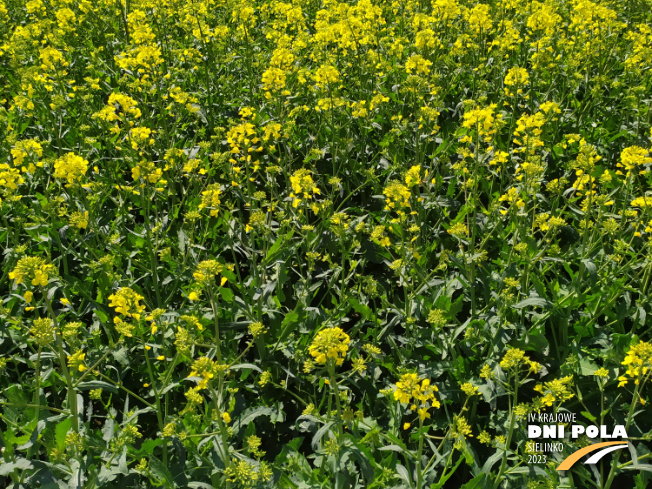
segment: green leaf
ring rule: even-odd
[[[220,295],[226,302],[231,303],[233,302],[234,298],[234,294],[232,290],[227,287],[221,287],[217,290],[219,290]]]
[[[167,488],[174,488],[178,485],[174,484],[172,475],[168,468],[157,458],[153,454],[149,458],[149,468],[154,476],[155,475],[159,479],[160,479]]]
[[[652,472],[652,465],[648,464],[637,464],[639,465],[631,466],[627,466],[621,468],[624,470],[642,470],[648,472]]]
[[[597,422],[597,418],[587,411],[581,411],[581,414],[592,422],[595,423]]]
[[[267,416],[272,417],[278,410],[271,407],[265,406],[258,406],[246,409],[234,423],[233,428],[236,432],[240,429],[247,426],[251,422],[257,418],[261,416]]]
[[[331,432],[331,428],[334,423],[332,422],[327,422],[316,432],[311,442],[311,444],[314,450],[319,450],[320,442],[326,433]]]
[[[231,370],[236,370],[247,369],[254,370],[260,373],[264,372],[261,368],[253,364],[249,363],[239,363],[228,368]]]
[[[446,482],[455,472],[461,463],[464,459],[464,457],[459,457],[458,461],[452,469],[440,478],[439,482],[431,485],[431,489],[440,489]],[[482,476],[485,474],[481,474]]]
[[[178,234],[178,238],[179,250],[181,254],[185,254],[186,245],[187,239],[187,237],[185,233],[182,229],[180,229]]]
[[[484,472],[475,477],[470,481],[459,488],[462,489],[474,489],[483,487],[483,483],[485,476]]]
[[[348,300],[349,303],[357,313],[361,314],[366,320],[371,319],[376,317],[373,312],[368,306],[361,304],[358,300],[353,297],[349,297]]]
[[[101,389],[116,394],[118,393],[118,389],[113,385],[109,383],[102,381],[94,380],[83,382],[78,384],[79,390],[86,390]]]
[[[512,308],[517,309],[522,309],[526,307],[547,307],[551,305],[549,301],[543,298],[537,297],[531,297],[517,303],[512,306]]]
[[[165,443],[165,441],[161,439],[149,439],[143,442],[138,452],[137,451],[135,455],[136,458],[141,457],[145,457],[149,455],[153,455],[154,449],[159,446]]]
[[[35,468],[32,462],[26,459],[21,458],[15,462],[5,463],[0,464],[0,476],[5,476],[11,474],[15,470],[25,470]]]
[[[299,315],[297,311],[292,311],[286,314],[281,324],[281,333],[277,341],[277,344],[285,340],[289,333],[292,325],[299,320]]]
[[[499,450],[487,459],[482,468],[483,475],[484,474],[489,474],[492,468],[496,463],[502,459],[503,455],[502,451]]]
[[[102,311],[98,309],[94,309],[93,311],[98,318],[103,322],[105,323],[109,321],[109,319],[107,315]]]
[[[128,366],[129,364],[128,352],[127,348],[124,347],[120,349],[112,352],[113,357],[114,357],[117,362],[124,366]]]
[[[269,264],[273,262],[275,258],[275,256],[279,251],[285,240],[289,241],[292,237],[295,232],[291,231],[287,235],[279,236],[272,246],[268,251],[263,261],[264,264]]]
[[[66,446],[66,441],[65,443],[66,436],[69,431],[71,427],[71,418],[67,418],[56,425],[55,430],[55,442],[57,446],[60,450],[64,450]]]

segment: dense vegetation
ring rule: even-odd
[[[650,0],[486,0],[321,0],[0,0],[0,241],[3,253],[0,286],[0,483],[13,488],[187,487],[382,488],[647,487],[649,481],[651,344],[649,322],[652,257],[651,89],[652,39]],[[591,439],[566,440],[563,453],[546,453],[546,463],[528,462],[527,414],[573,412],[583,424],[625,425],[631,445],[600,462],[557,473],[558,462]]]

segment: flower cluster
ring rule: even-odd
[[[518,93],[519,95],[523,93],[523,89],[529,82],[529,76],[528,72],[525,68],[515,67],[509,70],[504,80],[505,90],[505,94],[508,96],[513,96]],[[516,88],[516,92],[512,92],[511,90],[512,86]]]
[[[534,388],[535,391],[540,393],[543,397],[540,402],[544,405],[551,406],[555,403],[562,403],[574,397],[574,394],[571,390],[573,380],[573,376],[565,376],[565,377],[540,384],[537,384]]]
[[[10,279],[15,280],[16,284],[22,284],[29,280],[32,286],[47,286],[49,277],[57,274],[57,270],[55,266],[46,262],[43,258],[37,257],[25,257],[20,259],[16,266],[9,274]]]
[[[319,189],[315,184],[310,171],[306,169],[298,169],[290,178],[293,193],[289,194],[293,201],[292,205],[296,208],[301,203],[303,199],[309,199],[315,195],[319,195],[321,193]]]
[[[65,186],[69,187],[79,182],[84,175],[85,175],[88,168],[89,162],[80,156],[73,153],[68,153],[57,159],[54,164],[54,177],[61,180],[65,180],[69,183]]]
[[[652,157],[649,156],[649,151],[638,146],[630,146],[622,150],[620,158],[620,162],[616,164],[616,168],[621,168],[626,171],[625,176],[629,177],[633,171],[645,165],[652,163]],[[639,173],[644,174],[646,170],[639,170]],[[619,170],[615,173],[622,175],[622,171]]]
[[[493,104],[483,108],[475,108],[465,112],[462,127],[471,131],[477,131],[477,136],[487,143],[491,142],[494,136],[505,123],[502,114],[496,113],[497,105]],[[472,138],[468,135],[460,139],[461,143],[472,142]]]
[[[82,372],[88,369],[84,364],[84,359],[85,361],[86,354],[80,350],[78,350],[72,355],[67,356],[67,363],[69,367],[76,371]]]
[[[642,341],[630,347],[622,363],[627,369],[624,374],[618,377],[619,382],[618,387],[621,387],[633,380],[635,385],[641,386],[647,382],[652,372],[652,343]]]
[[[225,370],[225,366],[219,365],[218,362],[212,360],[206,357],[201,357],[192,364],[191,371],[187,377],[197,377],[201,379],[198,383],[199,390],[207,388],[209,381],[215,377],[219,372]]]
[[[386,203],[385,210],[395,210],[400,215],[404,215],[403,209],[409,208],[410,204],[409,200],[411,196],[411,193],[408,187],[397,181],[391,181],[385,188],[383,192],[386,198]]]
[[[211,284],[215,276],[219,275],[224,269],[226,266],[215,260],[206,260],[199,263],[197,268],[193,275],[193,276],[198,283],[203,286]],[[227,281],[227,277],[222,277],[220,285],[223,286]]]
[[[309,353],[315,360],[318,364],[326,364],[330,359],[334,360],[336,365],[342,365],[349,347],[350,337],[339,327],[324,329],[318,333],[309,348]]]
[[[145,310],[145,306],[139,302],[145,298],[129,287],[124,287],[108,297],[110,301],[109,306],[115,308],[116,312],[128,318],[132,318],[138,321],[141,317],[141,313]]]
[[[124,94],[116,93],[112,93],[109,97],[107,105],[99,112],[95,114],[95,117],[110,122],[122,121],[124,115],[132,116],[135,119],[140,118],[142,114],[137,102],[132,98]]]
[[[51,319],[47,318],[40,318],[34,320],[33,325],[30,329],[30,333],[34,338],[37,343],[40,347],[48,346],[54,342],[54,336],[55,330],[52,323]]]
[[[526,356],[524,351],[516,348],[510,348],[499,363],[503,371],[516,375],[522,373],[524,369],[528,373],[538,373],[541,369],[541,365],[537,362],[533,361],[528,357]]]
[[[219,206],[221,202],[220,198],[221,192],[221,188],[219,184],[211,184],[206,190],[202,192],[201,202],[199,205],[199,210],[206,208],[210,210],[210,215],[213,217],[217,216]]]
[[[41,145],[37,140],[31,139],[18,141],[11,151],[12,158],[15,167],[22,167],[22,171],[34,172],[35,166],[33,162],[43,155],[43,149]]]
[[[431,417],[428,409],[431,407],[440,408],[440,403],[436,398],[434,393],[438,391],[437,387],[431,384],[429,379],[420,379],[416,373],[406,373],[401,376],[400,380],[396,382],[396,388],[393,394],[395,400],[405,404],[410,404],[410,409],[417,412],[421,421],[423,421],[427,418]]]

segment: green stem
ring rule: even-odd
[[[163,432],[165,425],[164,426],[163,412],[161,404],[161,400],[157,386],[152,365],[149,356],[148,351],[146,348],[146,343],[143,336],[142,328],[139,328],[140,332],[139,336],[144,353],[151,386],[154,391],[157,421],[159,425],[159,429]],[[168,457],[168,453],[167,444],[163,444],[163,461],[164,465],[167,465]]]
[[[342,420],[343,420],[341,403],[339,393],[339,389],[335,373],[335,366],[332,360],[329,359],[328,366],[328,370],[332,389],[335,395],[336,405],[338,416],[338,432],[341,436],[342,432]]]
[[[416,489],[422,489],[422,480],[423,476],[422,463],[423,445],[424,437],[422,431],[423,426],[423,422],[419,416],[419,442],[416,462],[417,466],[417,480]]]
[[[513,434],[515,423],[515,418],[514,409],[517,403],[518,387],[518,378],[516,378],[515,383],[514,399],[513,404],[510,402],[511,405],[509,410],[510,414],[510,422],[507,440],[506,439],[505,446],[505,450],[503,455],[501,464],[498,475],[494,484],[494,489],[497,489],[499,486],[502,478],[505,471],[507,460],[507,456],[509,448]]]
[[[153,278],[156,297],[156,307],[161,307],[162,303],[158,277],[156,251],[157,251],[152,239],[151,230],[150,209],[151,201],[149,197],[145,195],[145,203],[146,201],[145,209],[146,231],[148,253],[150,260],[151,271]],[[146,194],[146,192],[142,193]]]
[[[220,344],[219,321],[217,304],[212,286],[209,286],[208,289],[210,302],[214,318],[214,327],[215,341],[216,355],[218,363],[221,364],[222,362],[222,356]]]
[[[79,433],[79,417],[77,399],[75,387],[72,377],[67,365],[67,360],[63,345],[63,340],[58,326],[58,322],[45,288],[40,287],[44,297],[47,309],[53,321],[56,338],[56,348],[61,366],[67,386],[68,406],[72,416],[72,428],[75,433]]]
[[[224,456],[224,461],[225,469],[229,468],[231,464],[231,460],[228,441],[228,432],[226,426],[222,417],[222,413],[227,411],[226,410],[222,411],[222,406],[224,382],[224,372],[220,370],[218,380],[218,389],[219,393],[215,391],[214,387],[210,386],[210,389],[213,399],[215,399],[215,408],[219,411],[219,416],[217,416],[218,429],[222,439],[222,445]],[[226,488],[230,489],[231,484],[227,479]]]
[[[155,408],[154,404],[149,402],[129,389],[123,386],[122,384],[115,381],[109,377],[105,375],[100,372],[97,372],[97,376],[98,375],[105,380],[118,388],[122,389],[125,392],[141,402],[148,407]]]
[[[635,408],[638,401],[639,393],[639,388],[641,384],[637,384],[634,391],[632,403],[629,410],[627,419],[625,427],[625,432],[627,432],[630,426],[632,421]],[[619,453],[613,457],[610,471],[606,482],[602,489],[609,489],[615,477],[616,473],[616,468],[618,467]]]

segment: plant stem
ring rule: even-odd
[[[79,433],[79,416],[76,392],[72,377],[68,368],[66,355],[64,351],[62,335],[58,326],[58,322],[45,288],[40,287],[44,297],[47,309],[53,321],[56,339],[56,348],[61,366],[67,386],[68,407],[72,416],[72,428],[75,433]]]
[[[208,290],[209,294],[209,298],[214,318],[214,327],[215,341],[216,355],[218,363],[222,364],[222,356],[220,344],[219,321],[217,304],[212,286],[209,286]]]
[[[626,433],[630,426],[633,419],[633,415],[636,405],[638,401],[639,393],[639,385],[636,385],[635,388],[632,403],[631,403],[625,427],[625,431]],[[610,471],[606,482],[602,489],[609,489],[615,477],[616,473],[616,469],[618,465],[619,453],[613,457]]]
[[[517,402],[518,388],[518,378],[516,378],[515,383],[514,400],[512,404],[510,401],[510,423],[509,427],[508,436],[505,443],[505,449],[502,460],[499,472],[493,487],[496,489],[499,487],[502,478],[505,471],[507,459],[507,455],[513,434],[515,422],[515,417],[514,410],[516,406]]]
[[[422,466],[423,442],[424,438],[422,431],[423,427],[423,421],[419,416],[419,442],[416,462],[417,466],[417,480],[416,489],[422,489],[422,484],[423,473]]]

